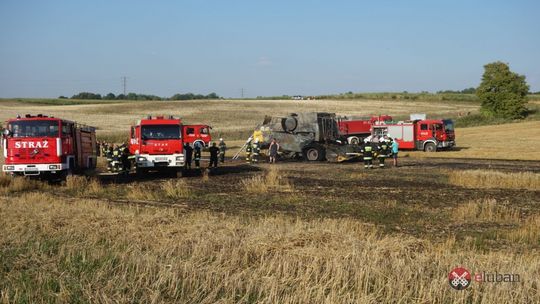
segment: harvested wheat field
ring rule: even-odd
[[[274,165],[263,163],[255,165],[229,159],[215,171],[187,170],[182,178],[150,173],[145,176],[100,174],[105,160],[101,159],[99,170],[83,176],[71,176],[61,184],[23,178],[0,176],[0,300],[6,303],[60,302],[65,303],[491,303],[538,303],[540,280],[540,166],[536,153],[540,147],[539,141],[523,142],[518,135],[527,130],[534,137],[537,121],[457,129],[458,150],[428,154],[421,152],[402,152],[398,168],[365,170],[360,162],[341,163],[282,161]],[[265,115],[311,110],[359,114],[380,113],[404,114],[415,111],[453,115],[466,109],[476,112],[476,104],[410,103],[378,101],[316,101],[310,104],[287,101],[227,101],[195,102],[153,102],[152,113],[180,114],[189,122],[208,122],[214,126],[214,134],[222,133],[240,141]],[[122,138],[133,121],[143,116],[150,103],[92,104],[53,106],[12,101],[1,104],[1,120],[25,112],[41,112],[96,125],[101,138]],[[468,289],[458,291],[451,288],[449,278],[456,267],[464,267],[474,275]],[[517,153],[511,155],[501,150],[508,145],[516,146]],[[220,110],[209,114],[208,108]]]
[[[485,161],[405,158],[400,168],[365,171],[360,164],[310,164],[294,162],[255,166],[231,163],[206,176],[194,174],[180,179],[157,175],[143,179],[70,177],[65,185],[51,185],[27,180],[2,178],[0,184],[0,253],[2,262],[0,286],[3,302],[28,302],[49,301],[70,302],[273,303],[372,303],[391,302],[452,303],[535,302],[538,293],[540,234],[540,164],[531,162]],[[509,273],[519,275],[519,283],[473,283],[467,291],[457,292],[449,287],[448,272],[459,265],[477,273]],[[479,179],[477,183],[462,185],[461,175]],[[486,187],[491,178],[494,186]]]

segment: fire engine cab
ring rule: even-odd
[[[393,139],[398,141],[399,145],[399,149],[410,150],[422,150],[428,152],[434,152],[440,149],[447,149],[455,146],[455,139],[454,124],[452,120],[448,119],[425,119],[425,115],[417,116],[411,114],[411,120],[402,122],[392,123],[383,123],[372,126],[372,136],[382,136],[386,134]]]
[[[85,169],[95,169],[97,161],[95,128],[78,124],[74,122],[39,114],[34,116],[28,114],[24,117],[17,116],[17,118],[8,120],[6,128],[3,133],[2,144],[5,163],[1,169],[8,174],[17,175],[51,177],[63,178],[70,173],[80,172]]]
[[[131,127],[129,148],[130,154],[134,156],[136,169],[138,174],[144,173],[150,170],[174,170],[180,174],[185,162],[183,151],[182,127],[181,120],[170,116],[166,118],[162,116],[153,117],[149,116],[137,122],[137,124]]]
[[[211,136],[210,131],[211,127],[207,125],[183,125],[183,139],[184,143],[189,143],[193,146],[198,143],[202,148],[209,147],[211,140]]]

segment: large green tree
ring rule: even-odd
[[[484,65],[485,70],[480,86],[476,89],[476,94],[482,103],[481,110],[484,115],[496,117],[513,119],[526,117],[527,111],[526,105],[529,88],[525,80],[525,76],[512,72],[507,64],[499,61]]]

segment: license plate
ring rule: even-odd
[[[169,159],[166,157],[156,157],[156,161],[166,161]]]
[[[39,173],[38,169],[36,168],[25,168],[24,170],[24,174],[27,175],[38,175]]]

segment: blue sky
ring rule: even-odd
[[[498,60],[509,63],[512,70],[525,75],[532,91],[540,91],[540,1],[392,1],[388,0],[370,1],[210,1],[122,1],[118,0],[68,1],[51,1],[0,0],[0,97],[47,97],[70,96],[81,91],[88,91],[104,94],[122,92],[121,76],[127,76],[127,91],[168,97],[178,92],[213,93],[228,97],[240,97],[242,87],[246,96],[294,94],[309,95],[346,92],[405,91],[433,91],[477,86],[486,63]]]

